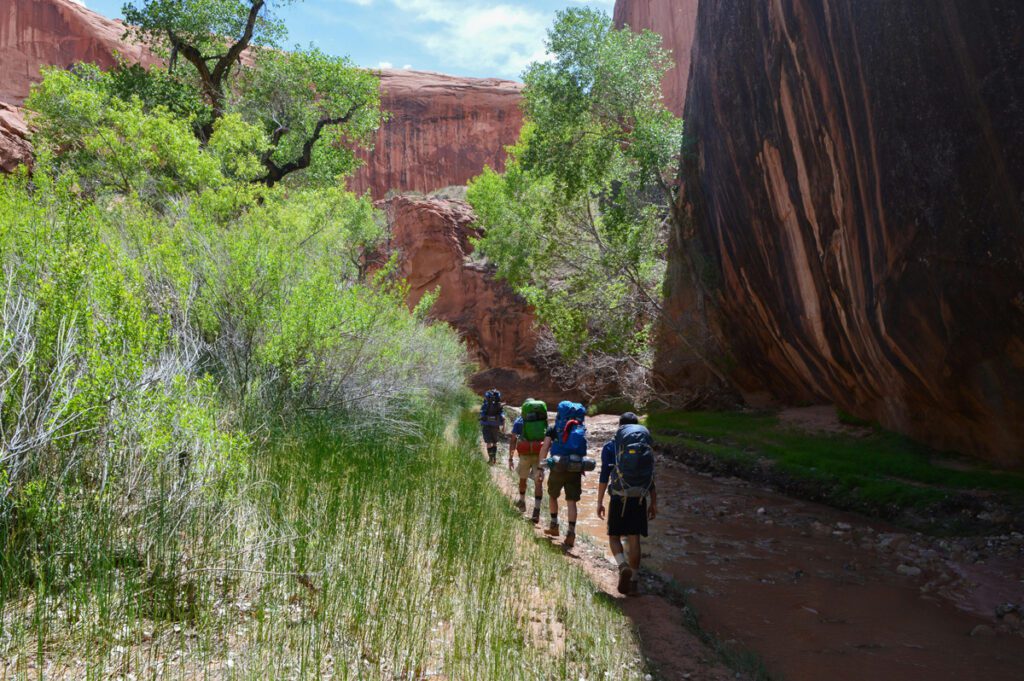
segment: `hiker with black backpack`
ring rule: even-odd
[[[558,404],[555,423],[547,432],[539,455],[549,468],[548,485],[550,524],[544,533],[555,538],[560,532],[558,517],[558,499],[563,489],[566,495],[568,528],[563,544],[567,549],[574,546],[576,534],[577,506],[582,494],[582,476],[586,472],[595,468],[595,461],[586,457],[587,447],[585,420],[586,410],[582,404],[564,400]]]
[[[503,437],[505,430],[505,416],[501,393],[496,388],[486,391],[480,410],[479,419],[483,439],[487,449],[490,464],[495,464],[498,444],[499,439]]]
[[[620,417],[618,430],[614,439],[604,445],[601,457],[602,461],[598,490],[597,513],[599,518],[607,518],[607,531],[610,548],[619,569],[618,589],[623,595],[636,594],[641,555],[640,537],[648,536],[648,520],[653,520],[657,513],[657,498],[654,480],[653,440],[647,428],[639,424],[639,418],[628,411]],[[611,498],[607,514],[604,504],[605,491],[610,491]],[[628,548],[628,562],[623,550],[622,537],[626,537]]]
[[[527,480],[532,477],[534,481],[534,506],[531,520],[536,525],[540,519],[544,474],[543,469],[540,464],[540,453],[548,428],[548,417],[546,403],[529,397],[522,405],[520,415],[514,422],[511,431],[508,458],[509,469],[513,471],[513,452],[518,453],[519,461],[516,469],[519,477],[519,499],[516,507],[525,513],[526,507],[525,497],[527,486]]]

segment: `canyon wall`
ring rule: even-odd
[[[471,357],[480,367],[470,381],[474,388],[481,391],[498,386],[507,401],[518,403],[531,396],[557,403],[559,393],[534,363],[536,344],[533,313],[523,299],[493,277],[492,267],[469,260],[473,249],[470,239],[479,235],[473,225],[475,218],[470,205],[460,200],[397,194],[378,204],[387,213],[391,234],[388,251],[398,253],[400,273],[410,287],[409,306],[414,307],[425,294],[440,289],[431,316],[452,325],[466,343]]]
[[[688,244],[704,256],[703,286],[717,305],[712,320],[724,347],[731,378],[748,396],[792,403],[824,401],[940,448],[960,450],[1006,464],[1024,464],[1024,6],[1017,0],[961,0],[822,3],[815,0],[717,0],[700,3],[684,116],[693,146],[685,161],[684,179],[697,237]],[[693,296],[694,282],[685,275],[683,240],[672,239],[670,296],[684,301]],[[677,347],[660,349],[669,383]]]
[[[377,133],[374,151],[363,155],[366,163],[348,184],[358,194],[370,189],[375,199],[381,199],[389,190],[427,192],[453,185],[464,185],[487,165],[499,170],[504,168],[504,148],[515,143],[522,125],[520,84],[506,80],[465,78],[433,73],[404,70],[381,70],[382,108],[391,115]]]
[[[28,94],[30,86],[39,80],[41,66],[69,67],[77,62],[94,63],[105,69],[116,65],[115,51],[131,62],[153,63],[155,59],[141,47],[121,40],[125,30],[123,24],[100,15],[71,0],[3,0],[0,4],[0,101],[19,106]]]
[[[700,0],[618,0],[615,5],[613,16],[616,27],[621,28],[627,26],[636,31],[650,30],[663,35],[665,48],[671,50],[676,67],[666,73],[663,83],[663,92],[666,105],[677,115],[682,115],[691,63],[691,48],[695,33],[697,13]]]
[[[20,111],[16,108],[0,101],[0,171],[9,173],[22,164],[31,164],[32,158],[32,148],[28,141],[28,129]]]

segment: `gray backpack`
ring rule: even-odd
[[[637,424],[630,424],[620,427],[616,434],[615,441],[616,455],[615,468],[608,483],[611,494],[618,496],[642,498],[647,496],[654,483],[654,465],[653,440],[647,428]]]

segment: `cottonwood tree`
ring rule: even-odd
[[[546,41],[551,60],[532,64],[525,73],[524,107],[527,123],[502,175],[488,170],[473,182],[468,195],[486,235],[479,241],[482,252],[497,264],[498,273],[533,304],[564,362],[561,374],[584,383],[605,375],[604,385],[585,385],[587,391],[618,389],[639,399],[649,392],[653,339],[665,317],[662,298],[668,234],[689,235],[678,182],[684,123],[663,105],[660,81],[673,63],[658,34],[615,29],[607,14],[585,8],[560,11]],[[669,331],[714,374],[722,378],[708,351],[707,327],[697,321],[672,322]]]
[[[122,79],[129,93],[150,99],[152,105],[168,105],[168,92],[174,92],[173,100],[195,116],[195,133],[205,143],[212,138],[220,118],[237,112],[245,122],[260,126],[267,140],[261,159],[263,170],[254,180],[272,186],[294,172],[309,169],[308,178],[332,180],[337,175],[349,173],[358,166],[357,149],[371,147],[374,133],[381,123],[379,80],[370,72],[356,67],[349,59],[330,56],[316,49],[280,50],[287,33],[282,22],[273,15],[273,6],[290,4],[290,0],[273,3],[266,0],[145,0],[124,5],[125,20],[131,27],[127,34],[167,58],[167,70],[152,69],[152,79],[170,79],[178,88],[154,88],[150,78]],[[181,103],[189,92],[200,99],[200,106],[184,107]]]

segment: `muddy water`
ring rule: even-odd
[[[1024,639],[1019,632],[1000,631],[992,612],[1003,602],[1024,602],[1024,566],[1019,562],[976,564],[921,550],[894,528],[815,504],[799,501],[735,480],[713,480],[675,462],[660,460],[658,478],[660,514],[645,545],[645,568],[670,576],[690,589],[690,598],[706,629],[759,655],[771,672],[791,681],[1024,680]],[[579,528],[604,543],[604,524],[595,517],[597,475],[586,475]],[[587,422],[592,444],[598,447],[614,433],[615,419],[599,417]],[[986,635],[970,635],[978,625],[987,625]]]

